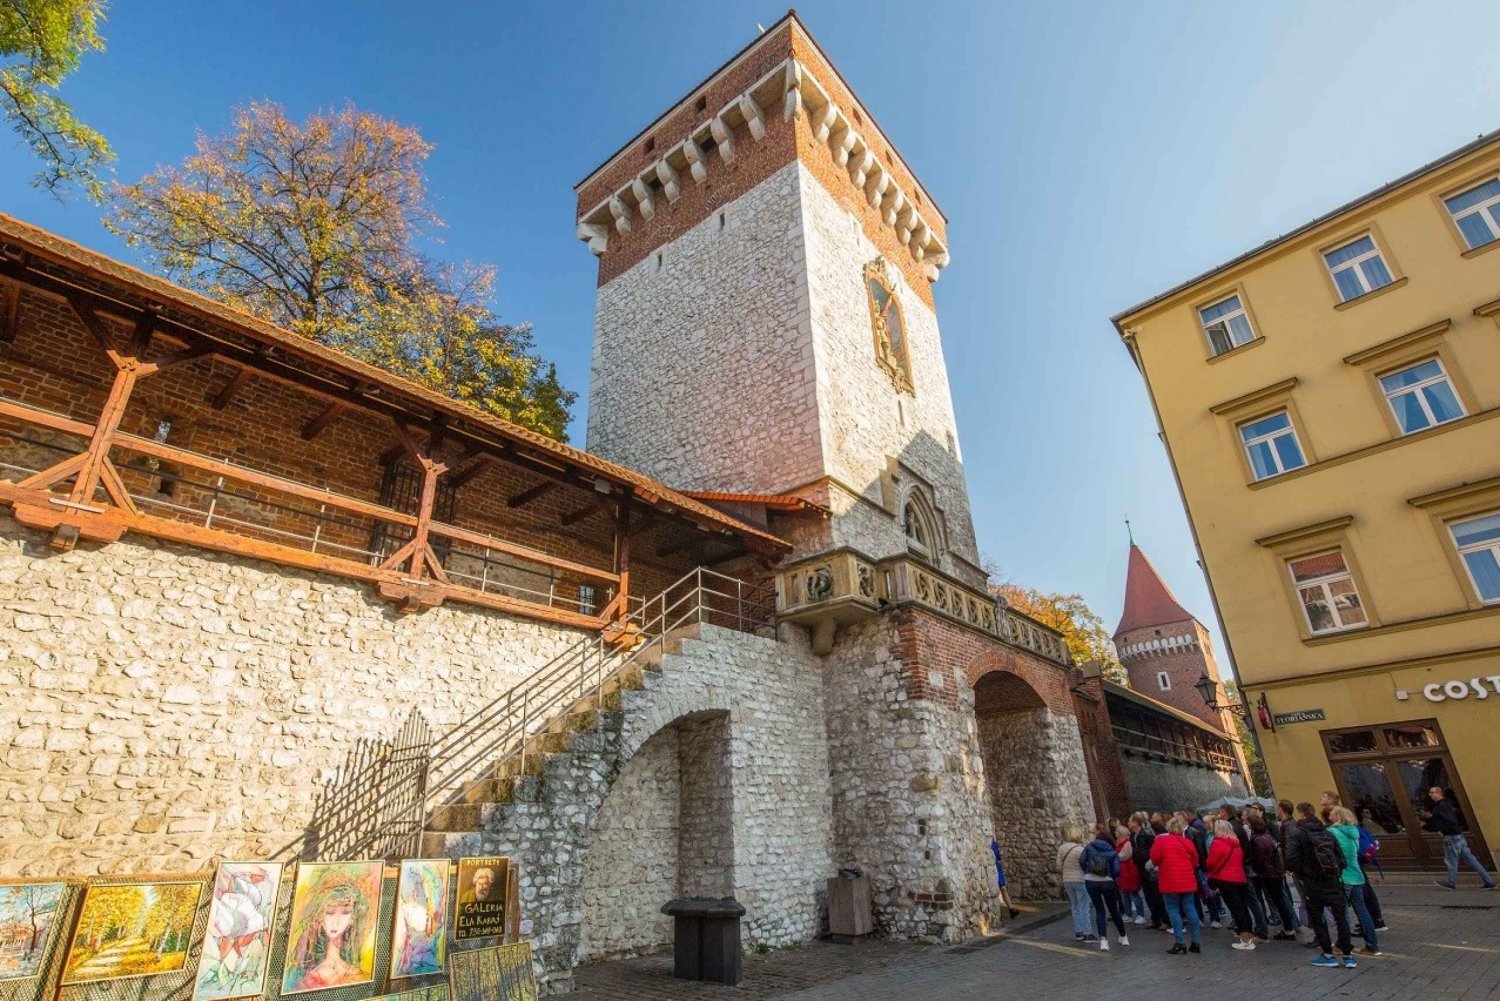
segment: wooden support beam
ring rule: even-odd
[[[635,518],[633,523],[628,530],[627,535],[633,538],[656,526],[659,520],[653,508],[644,508],[639,517]]]
[[[683,537],[676,541],[658,547],[655,555],[659,558],[671,556],[699,545],[705,538],[705,533],[699,531]]]
[[[598,499],[582,507],[570,512],[564,513],[559,519],[561,525],[570,526],[590,517],[609,504],[609,496],[601,495]]]
[[[124,366],[124,356],[114,348],[112,336],[104,322],[94,310],[92,305],[83,295],[73,292],[66,297],[71,307],[91,336],[117,369]]]
[[[10,282],[0,282],[0,342],[14,343],[19,330],[19,307],[21,295],[21,285]]]
[[[155,327],[155,314],[149,311],[141,313],[136,321],[129,348],[130,357],[140,358],[148,351]]]
[[[455,490],[462,487],[479,475],[495,461],[494,457],[486,453],[473,454],[474,450],[453,464],[455,468],[473,460],[466,468],[449,478],[449,485]]]
[[[625,498],[616,505],[615,520],[615,546],[614,571],[619,577],[615,618],[620,621],[629,615],[629,602],[631,567],[631,539],[630,535],[631,505],[629,499]]]
[[[315,439],[324,429],[346,409],[345,404],[336,402],[330,404],[322,411],[307,422],[301,430],[301,439],[309,441]]]
[[[506,503],[508,507],[513,508],[521,507],[547,494],[561,485],[560,481],[554,480],[546,480],[507,498]]]
[[[220,391],[210,402],[213,409],[217,411],[222,411],[230,404],[235,396],[248,382],[252,378],[254,373],[249,366],[241,366]]]
[[[95,490],[99,484],[112,442],[124,413],[137,378],[134,360],[131,359],[118,370],[85,453],[86,458],[79,471],[69,498],[72,503],[90,503]]]
[[[150,376],[210,355],[212,351],[209,345],[197,345],[140,362],[137,366],[137,377]]]

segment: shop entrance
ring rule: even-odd
[[[1430,787],[1439,786],[1455,801],[1471,847],[1481,860],[1489,857],[1482,834],[1470,819],[1473,813],[1436,721],[1429,719],[1323,731],[1321,735],[1341,800],[1359,814],[1369,831],[1381,841],[1380,861],[1384,867],[1402,869],[1442,869],[1444,864],[1441,836],[1421,829]]]

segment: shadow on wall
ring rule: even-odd
[[[325,784],[318,794],[311,819],[302,837],[283,846],[273,858],[303,861],[331,861],[400,856],[414,857],[419,854],[424,812],[426,766],[434,735],[421,711],[413,707],[399,733],[391,739],[363,738],[350,750],[336,778]]]

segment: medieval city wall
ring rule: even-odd
[[[863,268],[881,255],[858,216],[845,207],[805,166],[799,171],[799,197],[807,246],[809,300],[817,366],[819,417],[827,472],[876,504],[899,505],[900,497],[884,498],[881,482],[894,458],[927,483],[945,524],[946,545],[952,556],[940,560],[941,568],[975,585],[984,582],[976,577],[978,557],[936,313],[897,266],[886,269],[904,313],[914,393],[899,393],[877,359]],[[833,496],[837,541],[878,558],[905,552],[906,542],[900,519],[836,491]],[[897,483],[898,492],[911,485]]]
[[[1137,753],[1123,756],[1123,764],[1133,810],[1170,811],[1187,807],[1196,808],[1224,796],[1243,797],[1250,794],[1243,777],[1237,772],[1221,771],[1183,762],[1153,760]]]
[[[120,542],[57,553],[47,547],[45,536],[0,517],[0,684],[8,695],[0,706],[0,795],[7,801],[0,822],[0,874],[29,876],[193,870],[215,858],[285,858],[337,835],[335,818],[320,814],[319,795],[330,781],[339,792],[366,785],[371,800],[382,793],[366,775],[348,770],[360,741],[394,738],[414,708],[439,732],[495,697],[584,635],[566,628],[453,605],[403,617],[359,583],[130,536]],[[372,801],[341,800],[355,814],[373,808]]]
[[[796,162],[790,162],[745,194],[727,204],[598,289],[591,374],[587,446],[590,452],[660,478],[678,488],[753,492],[805,483],[821,474],[812,341],[806,314],[807,286]]]

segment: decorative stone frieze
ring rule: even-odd
[[[649,221],[655,216],[657,191],[673,202],[680,196],[677,175],[685,171],[697,185],[704,183],[709,175],[703,148],[711,142],[725,164],[735,160],[734,130],[743,127],[757,144],[767,135],[764,108],[780,106],[786,121],[805,111],[818,142],[829,142],[836,165],[848,171],[851,185],[864,191],[871,207],[882,209],[884,219],[922,267],[923,274],[932,282],[949,262],[948,249],[878,157],[876,145],[857,127],[856,121],[797,60],[787,58],[714,114],[705,118],[680,145],[672,145],[663,156],[644,167],[635,177],[579,217],[577,234],[597,257],[608,249],[608,226],[622,233],[631,232],[633,220]]]

